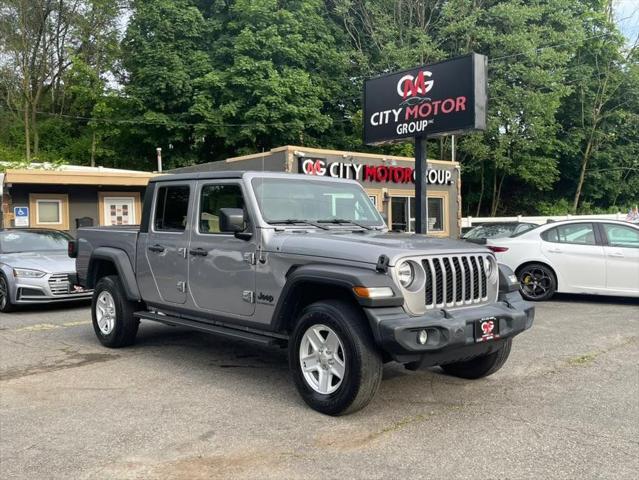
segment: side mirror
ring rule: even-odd
[[[220,231],[227,233],[234,233],[243,231],[245,228],[244,209],[232,208],[220,208],[219,223]]]

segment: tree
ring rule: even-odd
[[[636,99],[638,95],[636,49],[631,49],[624,55],[624,38],[616,29],[610,16],[610,1],[594,0],[584,19],[584,28],[588,39],[579,48],[570,65],[567,81],[572,87],[572,93],[563,104],[560,112],[563,129],[559,136],[563,147],[562,166],[563,184],[573,184],[572,212],[577,212],[585,188],[590,180],[597,183],[590,196],[592,200],[600,200],[608,186],[620,187],[619,180],[628,181],[632,174],[632,151],[636,152],[636,124],[639,104]],[[619,195],[611,194],[608,199],[616,203]],[[609,183],[610,178],[617,180]]]
[[[212,84],[203,89],[201,98],[216,105],[211,116],[206,116],[201,108],[197,110],[216,137],[223,138],[226,146],[238,152],[253,151],[288,143],[298,143],[304,145],[319,145],[321,136],[335,123],[341,121],[340,106],[344,104],[344,97],[351,93],[343,88],[347,84],[346,57],[337,49],[334,25],[323,16],[324,10],[323,2],[316,0],[238,0],[225,12],[227,16],[221,29],[216,21],[211,31],[211,40],[216,46],[212,53],[214,65],[219,74]]]
[[[69,83],[75,75],[70,73],[76,61],[81,62],[99,79],[111,66],[107,59],[113,59],[112,52],[117,45],[115,20],[119,11],[120,1],[102,0],[4,0],[0,6],[0,51],[1,91],[8,111],[12,113],[15,123],[22,123],[25,156],[28,161],[40,155],[41,146],[40,117],[59,117],[51,122],[61,126],[60,116],[64,114],[69,104]],[[93,94],[99,96],[101,91],[93,86]],[[84,68],[76,66],[76,72]]]

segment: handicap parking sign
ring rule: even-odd
[[[29,207],[14,207],[14,223],[15,227],[29,227]]]

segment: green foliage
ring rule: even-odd
[[[33,145],[31,160],[58,161],[150,170],[155,168],[155,149],[162,146],[165,168],[215,160],[287,144],[413,155],[412,142],[375,148],[362,145],[362,85],[366,77],[473,52],[483,53],[489,57],[489,99],[487,131],[458,138],[457,158],[462,162],[464,215],[594,212],[627,207],[639,201],[639,49],[628,46],[610,18],[610,0],[311,0],[90,0],[34,1],[51,12],[45,19],[35,7],[21,17],[15,13],[29,3],[7,0],[0,17],[0,161],[19,162],[26,158],[25,145]],[[24,31],[35,38],[43,25],[48,45],[60,45],[59,52],[37,50],[37,41],[22,47],[17,34]],[[31,71],[15,61],[35,52],[62,63],[46,62]],[[429,158],[449,155],[450,141],[429,141]],[[124,33],[121,28],[124,10],[129,21]],[[42,65],[51,70],[46,76],[37,75]],[[33,118],[24,118],[23,107],[33,111]],[[16,30],[15,17],[25,20]],[[64,37],[54,25],[66,27]]]

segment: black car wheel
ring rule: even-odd
[[[9,286],[4,274],[0,274],[0,312],[8,313],[14,310],[15,306],[12,302],[10,296]]]
[[[545,265],[537,263],[533,263],[525,266],[518,271],[518,279],[520,283],[520,290],[521,294],[525,299],[533,301],[541,301],[550,299],[555,293],[557,286],[556,278],[552,270]]]

